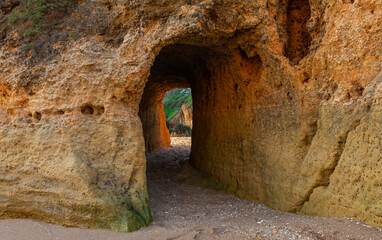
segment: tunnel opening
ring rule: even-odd
[[[246,169],[244,160],[250,156],[252,150],[244,141],[251,132],[251,126],[254,120],[248,113],[257,104],[253,101],[265,94],[261,83],[262,75],[262,60],[258,55],[252,54],[250,58],[245,51],[237,46],[227,47],[227,45],[218,47],[175,44],[164,47],[157,56],[151,68],[150,75],[146,84],[140,105],[139,113],[142,123],[146,149],[146,153],[153,153],[171,147],[170,134],[166,125],[166,118],[162,100],[167,92],[177,88],[191,88],[193,107],[191,152],[188,163],[205,176],[210,176],[220,184],[219,186],[230,192],[237,193],[241,190],[248,190],[248,180],[246,175],[251,175],[251,169]]]
[[[150,153],[171,147],[170,130],[176,128],[176,123],[170,123],[165,111],[165,107],[163,103],[166,93],[178,89],[188,89],[194,102],[200,91],[198,83],[201,80],[207,82],[209,81],[210,74],[206,64],[206,57],[214,50],[204,47],[185,45],[171,45],[162,49],[158,55],[151,69],[150,76],[146,85],[144,91],[140,105],[139,115],[142,122],[146,148],[146,152]]]
[[[166,120],[166,125],[169,131],[170,135],[172,139],[176,137],[191,137],[192,129],[193,101],[192,102],[191,88],[177,88],[170,91],[167,91],[164,97],[163,102],[164,109]]]

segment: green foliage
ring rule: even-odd
[[[58,0],[28,0],[25,5],[23,11],[17,12],[12,14],[8,19],[9,26],[20,20],[25,20],[28,24],[28,28],[25,30],[23,35],[26,36],[34,35],[39,33],[45,25],[45,19],[48,14],[53,11],[59,8],[66,10],[74,4],[74,0],[57,1]]]
[[[192,104],[192,100],[191,91],[190,89],[177,89],[167,93],[163,101],[165,114],[166,116],[166,121],[170,120],[173,117],[178,113],[181,107],[184,103],[188,104]]]
[[[173,128],[169,129],[170,134],[175,132],[175,133],[179,134],[183,134],[187,136],[191,136],[192,133],[192,129],[189,127],[180,123],[179,123]]]
[[[60,1],[59,6],[62,8],[66,9],[72,6],[72,2],[67,0],[63,0],[65,1]]]
[[[79,37],[79,34],[74,32],[70,34],[74,41],[77,41]]]
[[[27,16],[26,13],[27,12],[19,12],[12,14],[8,19],[8,21],[9,25],[10,25],[17,21],[17,20],[25,18]]]
[[[31,29],[27,29],[23,34],[24,37],[26,37],[37,34],[38,32],[38,30]]]
[[[193,102],[191,94],[189,97],[185,99],[184,103],[192,105]]]
[[[170,120],[171,118],[175,116],[178,111],[179,113],[180,107],[178,106],[170,105],[166,107],[165,108],[166,121]]]

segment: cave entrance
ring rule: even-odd
[[[262,73],[262,62],[259,56],[254,53],[250,56],[238,46],[227,47],[225,44],[220,47],[175,44],[164,47],[157,56],[152,66],[149,78],[146,84],[140,105],[139,113],[142,123],[146,149],[147,154],[171,147],[170,135],[166,125],[166,118],[162,102],[166,92],[178,88],[191,88],[193,107],[192,139],[190,164],[205,175],[213,176],[221,183],[228,188],[235,190],[242,175],[242,171],[247,170],[242,160],[252,151],[244,141],[251,129],[253,121],[246,113],[251,110],[253,104],[252,100],[263,93],[263,89],[259,83]]]
[[[194,121],[194,113],[192,117],[192,123],[189,119],[185,119],[188,123],[182,123],[172,118],[181,117],[190,118],[179,111],[182,107],[183,101],[177,102],[178,98],[184,98],[185,107],[191,107],[194,112],[195,102],[194,98],[201,100],[201,96],[205,90],[202,89],[201,82],[208,83],[211,74],[207,66],[206,57],[213,51],[209,48],[189,45],[171,45],[162,49],[155,61],[151,69],[151,73],[145,88],[140,105],[139,115],[142,121],[146,150],[147,154],[171,147],[171,136],[177,136],[182,135],[179,128],[183,128],[187,133],[187,129],[192,127],[191,125]],[[173,94],[172,97],[165,98],[167,92],[167,96]],[[178,113],[184,116],[175,116]]]
[[[193,109],[192,102],[191,88],[177,88],[170,91],[167,91],[163,99],[163,103],[166,121],[166,125],[169,131],[172,141],[174,137],[191,137],[192,129],[192,113]]]

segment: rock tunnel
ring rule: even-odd
[[[250,55],[238,45],[224,43],[219,45],[173,44],[163,47],[156,57],[143,93],[139,109],[139,115],[142,122],[146,152],[154,152],[171,146],[170,137],[166,124],[162,100],[166,92],[175,88],[191,88],[193,100],[193,125],[190,164],[207,177],[215,187],[242,198],[263,203],[280,210],[295,212],[299,210],[309,196],[309,190],[300,179],[298,166],[306,153],[317,130],[317,122],[306,117],[304,111],[298,104],[299,99],[293,83],[284,78],[280,83],[280,74],[267,69],[260,55],[253,51]],[[296,58],[300,60],[302,56],[292,51]]]
[[[151,219],[147,193],[145,169],[145,152],[154,152],[170,146],[170,137],[166,128],[162,100],[166,91],[176,88],[191,88],[193,97],[193,120],[191,164],[219,184],[219,188],[242,198],[265,204],[275,209],[312,215],[359,218],[375,226],[382,226],[380,191],[381,127],[381,33],[378,28],[382,14],[378,3],[362,4],[358,1],[311,1],[305,0],[261,1],[228,1],[168,1],[164,4],[157,1],[134,1],[123,7],[124,1],[101,7],[115,27],[118,37],[109,36],[100,28],[101,36],[82,36],[51,44],[58,53],[51,62],[50,58],[32,59],[33,51],[23,43],[16,44],[11,30],[4,35],[0,61],[4,70],[0,71],[0,188],[5,189],[0,195],[0,218],[29,217],[64,225],[130,231],[148,225]],[[93,6],[81,1],[80,10],[70,18],[83,21],[82,12],[97,12],[99,19],[94,25],[105,22],[106,16],[98,13]],[[23,68],[15,64],[27,56],[32,57]],[[351,27],[350,22],[357,23],[357,27]]]
[[[170,136],[167,129],[162,100],[166,92],[172,89],[191,87],[194,107],[191,159],[191,164],[199,170],[208,175],[214,176],[231,192],[235,193],[246,188],[241,181],[247,181],[250,176],[243,176],[245,156],[254,153],[244,140],[251,133],[247,130],[255,121],[252,115],[248,113],[253,105],[251,100],[261,96],[265,91],[261,85],[263,63],[259,55],[249,58],[243,49],[237,48],[211,47],[181,44],[173,44],[163,48],[157,56],[154,63],[140,103],[139,115],[142,121],[145,143],[147,152],[153,152],[170,146]]]
[[[246,32],[238,31],[230,40],[223,37],[213,42],[206,41],[191,37],[180,44],[170,44],[161,48],[152,65],[139,108],[139,115],[142,122],[146,152],[154,152],[170,146],[170,137],[167,129],[162,100],[166,92],[175,88],[191,88],[193,101],[193,125],[190,163],[211,180],[216,187],[241,198],[263,203],[283,211],[298,212],[309,199],[313,188],[325,181],[328,169],[320,169],[317,178],[306,184],[309,169],[303,163],[317,131],[317,114],[314,109],[304,103],[304,97],[299,90],[301,83],[306,84],[310,79],[309,73],[304,72],[285,74],[286,66],[262,50],[261,33],[250,30]],[[308,22],[312,13],[309,1],[303,0],[282,1],[280,10],[275,17],[285,27],[279,47],[279,54],[286,58],[289,66],[295,66],[308,55],[312,40],[308,28]]]

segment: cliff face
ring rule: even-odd
[[[174,89],[174,90],[167,92],[163,100],[164,110],[166,115],[166,119],[167,127],[170,129],[176,128],[177,124],[181,124],[190,128],[192,128],[192,102],[191,89]]]
[[[357,218],[375,226],[382,226],[381,178],[382,134],[382,28],[382,3],[376,0],[351,1],[325,0],[278,0],[242,1],[224,0],[158,1],[150,0],[132,1],[84,0],[77,3],[60,21],[59,26],[33,36],[24,36],[19,28],[7,25],[6,18],[22,7],[1,5],[0,24],[0,163],[0,218],[33,218],[64,225],[130,231],[149,224],[151,220],[145,178],[145,149],[158,149],[168,146],[162,100],[166,90],[191,86],[194,106],[193,137],[191,160],[193,165],[219,182],[224,188],[240,197],[263,203],[279,210],[326,216]]]
[[[192,128],[192,106],[189,104],[183,104],[180,109],[180,110],[170,121],[170,127],[174,127],[179,123],[181,124],[189,127]]]

